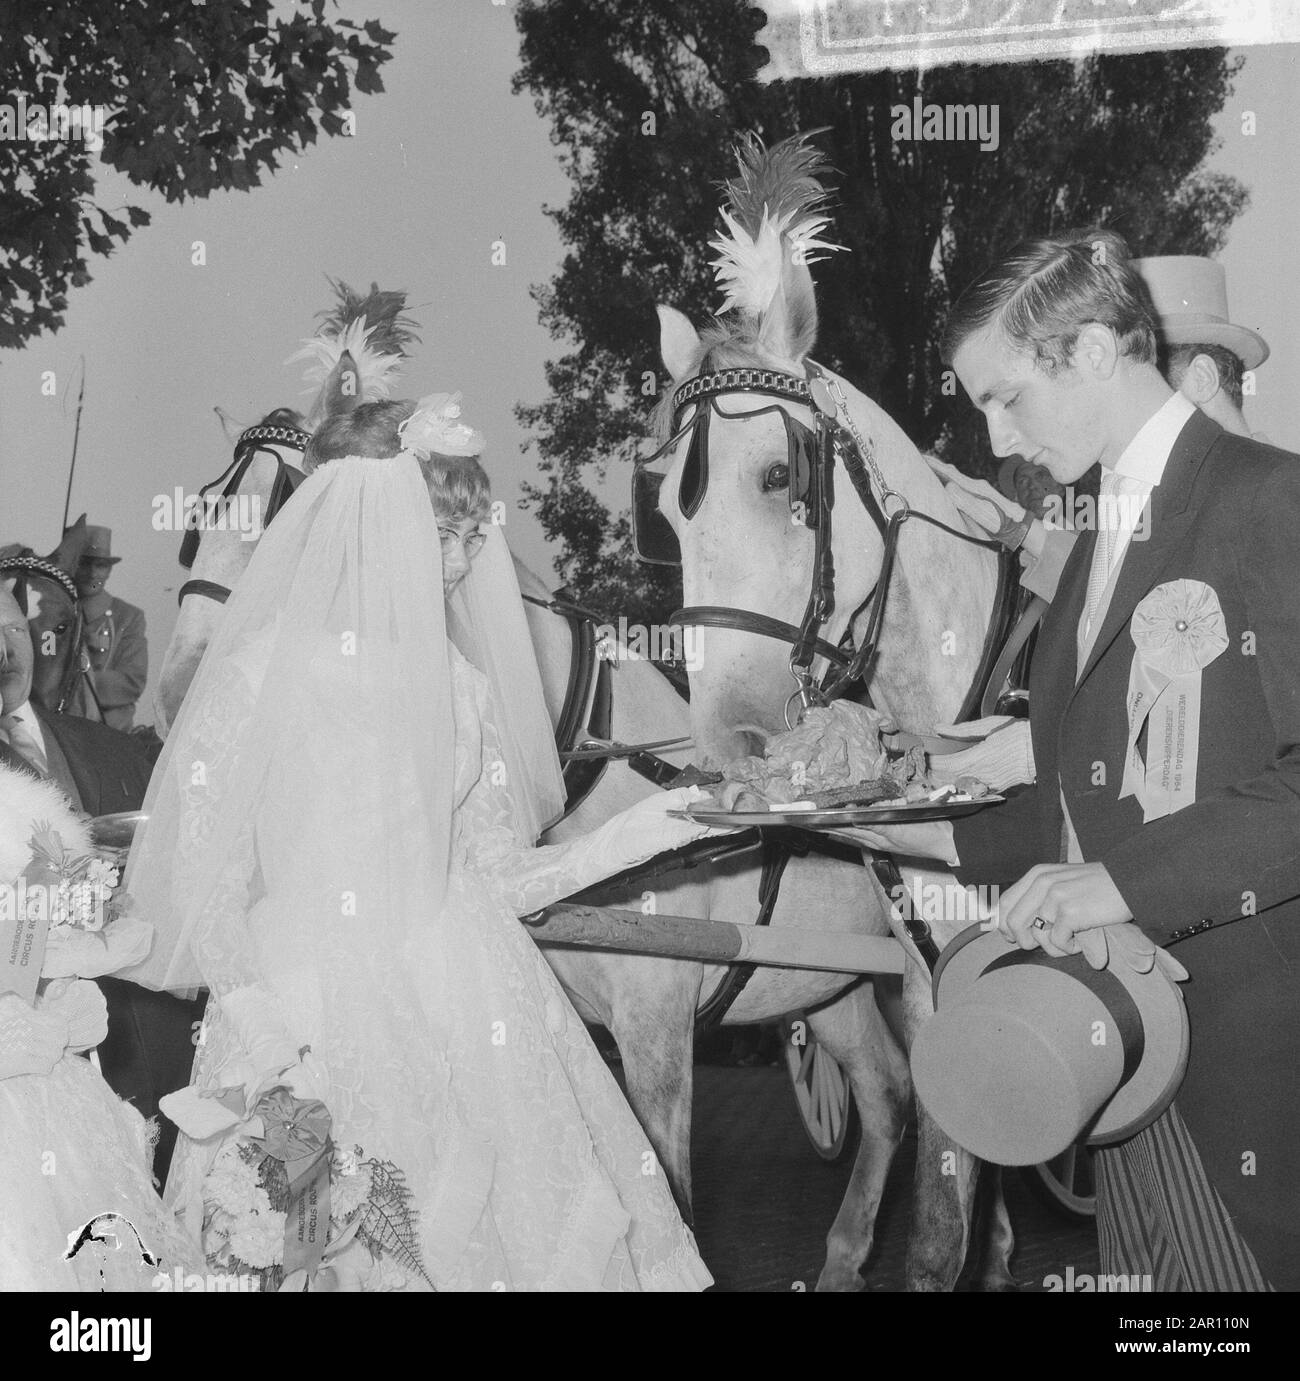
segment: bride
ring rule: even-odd
[[[518,918],[708,832],[666,812],[696,797],[693,789],[657,793],[578,841],[532,847],[564,804],[561,776],[509,552],[491,511],[479,435],[459,421],[455,399],[441,394],[420,404],[375,401],[322,425],[305,457],[309,477],[262,539],[206,655],[155,772],[124,885],[160,929],[150,959],[127,976],[156,988],[211,988],[194,1085],[169,1101],[182,1130],[166,1195],[215,1256],[270,1268],[292,1288],[578,1291],[701,1290],[711,1282],[649,1144],[580,1020]],[[329,1245],[304,1248],[302,1194],[250,1230],[248,1188],[241,1230],[221,1194],[269,1142],[267,1088],[279,1088],[279,1132],[335,1146],[325,1201],[335,1224]],[[340,1233],[352,1172],[361,1157],[396,1171],[410,1233]]]

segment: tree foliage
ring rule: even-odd
[[[89,282],[88,255],[108,255],[150,216],[136,205],[109,210],[95,202],[98,160],[175,203],[218,190],[250,190],[277,169],[282,156],[301,154],[322,132],[342,134],[352,92],[382,92],[379,69],[390,57],[394,35],[372,20],[362,24],[328,13],[327,0],[300,0],[291,13],[267,0],[229,0],[205,5],[188,0],[94,0],[90,3],[9,0],[0,10],[0,97],[17,115],[20,96],[28,111],[60,104],[104,110],[102,151],[77,138],[0,138],[0,347],[14,347],[63,323],[69,288]],[[42,126],[23,123],[19,135]]]
[[[548,536],[563,543],[560,572],[582,599],[608,615],[661,619],[676,603],[672,581],[634,561],[621,503],[608,507],[595,493],[602,481],[626,491],[630,460],[644,443],[653,398],[642,390],[647,372],[664,388],[654,304],[677,305],[699,324],[719,305],[706,248],[716,226],[720,183],[734,172],[732,148],[740,130],[756,129],[768,142],[824,125],[818,142],[838,171],[831,237],[849,248],[815,267],[822,317],[816,357],[874,396],[921,447],[936,447],[976,474],[987,470],[987,450],[976,416],[943,382],[936,341],[952,298],[993,256],[1021,238],[1094,223],[1115,227],[1139,254],[1214,252],[1247,199],[1239,182],[1202,169],[1213,144],[1212,121],[1229,95],[1236,65],[1217,49],[990,67],[961,66],[760,85],[755,79],[757,15],[741,0],[640,0],[634,7],[591,0],[522,0],[516,11],[522,42],[516,89],[532,91],[573,189],[565,206],[550,209],[567,250],[558,274],[535,290],[542,321],[565,351],[547,364],[548,398],[517,409],[538,453],[541,481],[526,492]],[[986,152],[974,141],[896,141],[891,106],[925,103],[997,105],[1000,147]]]

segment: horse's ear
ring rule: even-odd
[[[348,414],[355,409],[362,399],[362,391],[359,371],[350,351],[345,350],[327,378],[307,420],[306,430],[314,430],[323,420]]]
[[[65,529],[60,544],[46,559],[68,574],[75,574],[83,551],[89,540],[87,529],[87,515],[83,512],[76,521]]]
[[[817,338],[818,320],[815,291],[810,271],[802,259],[800,248],[796,243],[784,256],[779,285],[759,324],[757,342],[764,351],[793,364],[799,364],[811,353]]]
[[[694,372],[702,351],[700,337],[687,317],[675,309],[665,305],[657,305],[661,331],[660,349],[662,361],[675,383],[689,376]]]

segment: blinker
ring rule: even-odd
[[[681,565],[681,552],[677,537],[671,525],[659,508],[659,495],[665,474],[637,464],[633,473],[633,498],[632,517],[633,547],[638,558],[645,563],[668,566]]]
[[[697,411],[679,483],[678,505],[684,519],[690,520],[698,510],[707,491],[708,479],[708,435],[712,409],[711,404],[700,406]]]
[[[817,460],[817,438],[813,431],[782,411],[787,437],[789,481],[789,502],[792,513],[797,513],[800,523],[815,528],[818,520],[816,505],[810,503],[812,496],[814,471]]]

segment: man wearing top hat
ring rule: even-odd
[[[1251,431],[1243,412],[1243,376],[1255,370],[1269,358],[1269,346],[1255,330],[1233,323],[1229,318],[1225,271],[1221,263],[1205,257],[1177,255],[1141,258],[1132,261],[1149,293],[1156,313],[1162,371],[1170,384],[1229,432],[1262,440],[1262,436]]]
[[[113,568],[122,559],[111,554],[111,529],[89,524],[86,544],[75,576],[84,618],[84,644],[89,656],[93,696],[84,696],[70,711],[88,718],[99,718],[111,727],[124,732],[132,728],[136,704],[147,683],[148,654],[143,610],[107,593],[105,587]]]
[[[1097,1154],[1099,1234],[1104,1272],[1152,1276],[1156,1290],[1300,1288],[1300,993],[1300,467],[1295,456],[1226,430],[1169,385],[1158,370],[1154,326],[1138,274],[1121,239],[1102,231],[1021,244],[964,291],[950,316],[944,353],[987,422],[995,455],[1023,454],[1068,486],[1099,461],[1102,494],[1133,499],[1075,543],[1042,629],[1031,675],[1030,723],[1039,775],[1007,801],[961,820],[878,828],[864,835],[869,846],[953,864],[962,882],[1002,885],[996,923],[1008,946],[1063,957],[1108,941],[1112,964],[1132,920],[1155,945],[1170,946],[1191,977],[1182,987],[1192,1034],[1186,1076],[1173,1104],[1145,1129]]]

